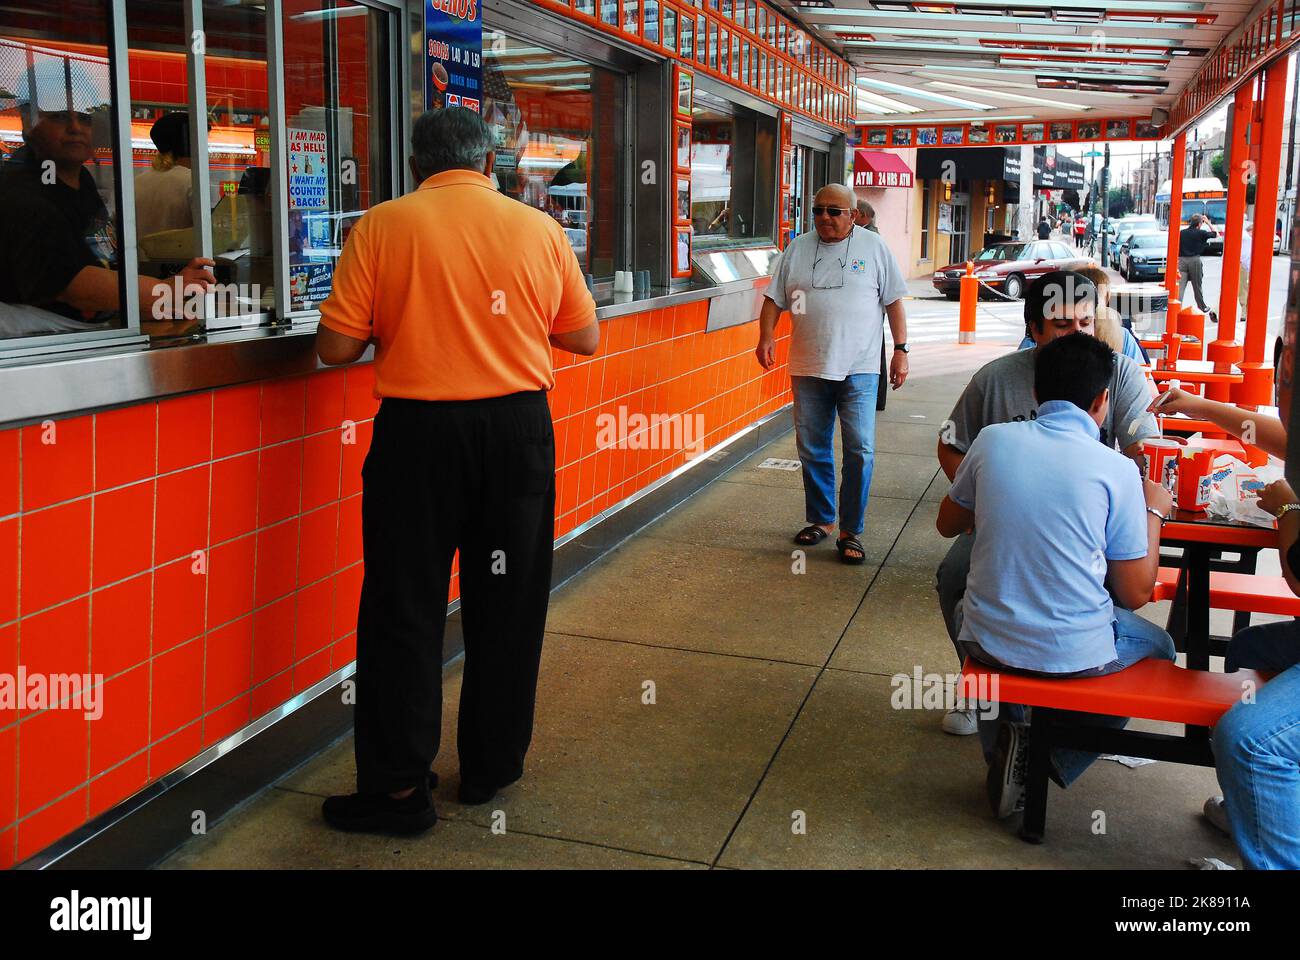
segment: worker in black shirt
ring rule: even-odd
[[[0,220],[9,225],[0,234],[0,320],[6,328],[0,334],[19,335],[94,328],[107,325],[120,313],[117,232],[86,165],[92,159],[95,114],[108,110],[107,77],[95,78],[81,62],[48,56],[17,75],[15,97],[25,144],[0,165]],[[169,319],[180,305],[173,304],[172,284],[141,276],[137,281],[143,319]],[[213,282],[212,261],[196,257],[181,271],[186,294],[206,289]]]
[[[1048,218],[1045,216],[1041,218],[1037,228],[1038,239],[1045,240],[1050,238],[1052,228]]]
[[[1188,282],[1190,281],[1198,308],[1209,315],[1211,322],[1217,323],[1217,316],[1206,305],[1202,287],[1203,273],[1201,257],[1205,250],[1211,235],[1206,228],[1208,221],[1202,214],[1195,214],[1190,219],[1187,226],[1179,233],[1179,249],[1178,264],[1180,281],[1179,300],[1186,305],[1185,294]]]

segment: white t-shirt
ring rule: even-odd
[[[158,232],[189,227],[193,224],[191,204],[191,169],[178,164],[165,171],[150,169],[138,175],[135,181],[136,217],[137,237],[145,237]]]
[[[793,328],[789,364],[791,376],[811,376],[838,381],[857,373],[879,373],[886,307],[906,295],[907,289],[900,269],[884,240],[877,234],[855,225],[847,238],[837,243],[822,243],[814,229],[793,239],[780,257],[765,295],[783,310],[790,310]],[[801,299],[803,310],[796,309]]]

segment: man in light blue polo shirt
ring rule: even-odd
[[[968,656],[995,667],[1054,679],[1114,673],[1150,656],[1173,660],[1174,644],[1163,630],[1132,612],[1150,599],[1158,570],[1160,529],[1173,504],[1165,488],[1145,480],[1132,460],[1098,441],[1108,406],[1115,357],[1108,344],[1078,332],[1040,347],[1035,358],[1034,393],[1039,402],[1036,419],[985,426],[971,445],[940,508],[937,527],[948,538],[976,528],[966,592],[958,610],[959,641]],[[979,731],[989,765],[989,800],[1000,817],[1016,812],[1023,790],[1024,710],[1018,705],[1002,705],[998,721],[980,718]],[[1078,777],[1098,755],[1075,750],[1055,750],[1052,757],[1053,776],[1063,788]],[[1126,718],[1089,717],[1100,725],[1124,726]],[[1108,577],[1116,598],[1128,609],[1114,604],[1105,584]]]

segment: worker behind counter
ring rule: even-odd
[[[109,109],[107,69],[83,62],[49,58],[39,61],[32,70],[0,70],[0,88],[13,91],[25,143],[0,165],[0,218],[7,226],[0,234],[0,338],[120,327],[119,244],[116,227],[86,166],[94,154],[94,115]],[[174,285],[142,276],[138,281],[142,320],[169,319]],[[180,271],[186,292],[205,290],[214,280],[211,260],[194,258]],[[0,109],[9,105],[0,98]]]

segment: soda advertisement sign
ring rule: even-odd
[[[481,113],[482,83],[482,28],[480,0],[425,0],[425,109],[460,105]]]

